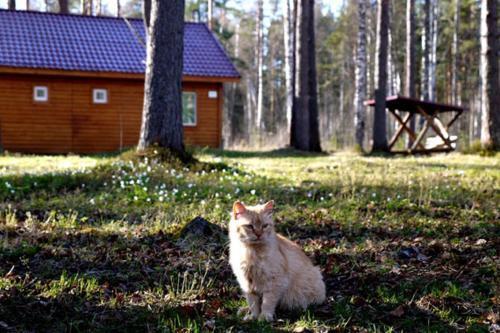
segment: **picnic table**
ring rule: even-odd
[[[456,147],[457,136],[452,136],[448,133],[450,128],[464,111],[462,107],[451,105],[432,102],[397,95],[386,98],[386,107],[389,112],[395,119],[399,125],[393,136],[388,143],[390,152],[395,153],[409,154],[422,153],[445,152],[453,151]],[[397,141],[402,138],[404,132],[409,134],[412,144],[408,149],[398,150],[393,149]],[[425,119],[418,133],[409,127],[410,121],[418,115]],[[452,113],[451,119],[444,125],[442,115]],[[436,136],[425,138],[427,133],[430,129],[434,131]],[[375,99],[364,102],[368,106],[375,106]]]

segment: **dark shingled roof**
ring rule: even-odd
[[[0,66],[46,69],[132,73],[145,73],[145,48],[139,41],[136,32],[144,40],[144,30],[143,21],[138,19],[129,19],[132,29],[127,24],[123,18],[83,16],[79,15],[66,15],[36,12],[0,10]],[[204,23],[185,23],[184,48],[184,75],[193,76],[238,78],[239,74],[218,41]]]

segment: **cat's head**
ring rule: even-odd
[[[232,214],[233,232],[235,232],[240,240],[244,243],[249,244],[260,244],[264,243],[274,236],[274,223],[272,217],[274,201],[270,201],[262,205],[250,206],[246,206],[238,200],[233,205]]]

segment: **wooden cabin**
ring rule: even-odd
[[[145,63],[144,30],[142,20],[118,18],[0,10],[0,146],[6,151],[37,153],[91,153],[115,151],[137,145],[141,124],[143,99]],[[183,104],[184,139],[187,144],[202,146],[219,147],[221,143],[223,96],[223,83],[239,81],[239,75],[218,41],[204,23],[186,23],[184,41]]]

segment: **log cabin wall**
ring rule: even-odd
[[[62,77],[34,75],[1,74],[0,79],[0,141],[4,150],[16,152],[39,153],[89,153],[110,152],[137,145],[141,123],[143,99],[143,79],[98,78],[74,77]],[[197,121],[195,126],[184,126],[184,139],[186,144],[199,146],[220,147],[221,137],[223,85],[219,82],[189,82],[183,81],[183,90],[196,93]],[[108,102],[104,104],[93,104],[92,90],[97,88],[108,89]],[[34,86],[48,86],[48,102],[35,102],[33,96]],[[216,91],[218,96],[209,98],[209,91]]]

